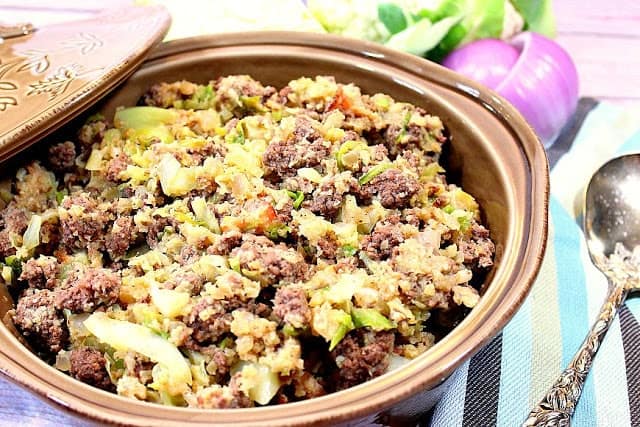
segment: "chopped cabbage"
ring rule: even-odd
[[[176,346],[153,332],[148,327],[126,321],[112,319],[102,312],[94,312],[84,322],[85,327],[101,341],[118,350],[131,350],[141,354],[162,365],[167,369],[167,391],[174,395],[185,391],[186,385],[190,385],[192,381],[191,370],[189,364],[179,351]]]

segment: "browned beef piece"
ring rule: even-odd
[[[263,100],[276,93],[276,89],[270,86],[264,86],[258,81],[247,75],[235,75],[217,78],[213,85],[218,99],[223,103],[230,102],[235,103],[237,97],[249,98],[258,96]]]
[[[278,101],[282,104],[286,105],[290,102],[288,97],[293,91],[293,89],[289,86],[285,86],[285,87],[281,89],[278,93]]]
[[[181,266],[189,265],[194,263],[201,256],[197,248],[191,245],[185,245],[181,250],[176,260]]]
[[[129,248],[132,242],[135,242],[137,238],[137,234],[133,220],[133,218],[129,216],[121,216],[115,220],[109,233],[106,234],[105,239],[105,247],[110,256],[114,261],[124,256]]]
[[[2,213],[2,216],[0,220],[0,256],[5,257],[10,256],[15,254],[15,249],[11,242],[11,235],[22,235],[26,229],[29,221],[26,212],[22,209],[17,207],[11,202]]]
[[[331,178],[324,182],[314,191],[312,199],[308,205],[309,209],[313,212],[321,215],[328,219],[334,219],[342,204],[344,195],[350,192],[357,192],[359,187],[358,181],[352,176],[350,172],[344,172]]]
[[[301,396],[305,399],[322,396],[326,394],[325,390],[321,383],[315,377],[309,373],[305,371],[299,376],[293,377],[293,382],[295,389],[295,396]]]
[[[425,142],[433,138],[434,137],[429,135],[429,129],[415,124],[410,123],[409,125],[403,126],[395,124],[391,125],[383,132],[384,144],[389,150],[389,154],[393,159],[404,151],[408,149],[410,150],[415,148],[424,150]]]
[[[183,80],[171,83],[161,83],[151,86],[143,96],[142,99],[142,103],[146,105],[166,108],[174,106],[175,102],[181,100],[189,99],[195,92],[197,85]]]
[[[108,129],[108,125],[106,121],[102,120],[94,120],[89,122],[82,126],[78,133],[78,139],[81,144],[84,145],[84,150],[88,152],[93,144],[101,142],[104,136],[105,131]]]
[[[0,230],[0,257],[5,258],[12,255],[15,255],[16,251],[11,242],[10,235],[7,230]]]
[[[2,221],[4,225],[5,229],[13,232],[18,234],[22,234],[26,229],[29,221],[26,213],[23,209],[16,207],[12,202],[2,213]]]
[[[178,288],[181,291],[189,292],[193,295],[197,295],[201,292],[204,281],[203,277],[193,272],[187,271],[189,272],[181,272],[177,273],[171,277],[168,281],[163,284],[166,289],[174,289]]]
[[[268,305],[261,302],[257,302],[250,300],[238,308],[238,310],[242,310],[247,311],[253,314],[258,317],[266,318],[270,318],[272,314],[272,308]]]
[[[189,148],[188,152],[191,156],[193,161],[195,165],[200,165],[209,157],[213,157],[224,158],[227,152],[227,148],[223,144],[225,143],[219,143],[209,140],[201,147],[197,148]]]
[[[390,209],[401,209],[407,207],[412,196],[418,192],[419,188],[419,184],[416,179],[403,173],[396,169],[389,169],[374,178],[367,184],[363,186],[363,190],[371,196],[377,196],[384,207]]]
[[[276,213],[276,217],[277,221],[283,224],[287,224],[291,222],[293,218],[292,216],[293,208],[293,200],[288,200],[281,208],[275,209]]]
[[[232,251],[232,255],[239,258],[241,269],[252,271],[259,271],[259,279],[263,285],[279,283],[292,283],[305,280],[308,274],[308,266],[305,261],[303,256],[294,250],[281,243],[276,245],[266,237],[261,236],[245,235],[242,245]]]
[[[106,369],[106,360],[102,353],[95,349],[87,347],[83,347],[72,350],[70,356],[70,375],[78,380],[93,386],[106,390],[113,390],[114,386],[110,379],[109,375]]]
[[[58,309],[68,309],[74,312],[90,312],[100,305],[111,305],[117,301],[121,284],[121,278],[114,272],[110,270],[101,268],[89,268],[85,272],[79,271],[72,272],[69,276],[62,284],[60,288],[56,293],[55,304]]]
[[[230,327],[232,319],[231,313],[232,309],[226,301],[220,300],[216,300],[210,297],[203,297],[194,305],[190,313],[185,320],[185,324],[189,327],[193,329],[192,338],[199,343],[211,342],[215,342],[224,334],[230,332]]]
[[[277,289],[274,300],[273,312],[275,317],[279,319],[281,322],[290,324],[295,327],[302,328],[308,325],[311,319],[311,312],[308,303],[305,291],[301,287],[293,286],[284,286]]]
[[[106,177],[109,181],[117,183],[123,181],[119,176],[121,172],[125,171],[130,162],[129,156],[124,153],[119,153],[118,155],[110,160],[107,165],[106,173]]]
[[[207,388],[202,390],[196,394],[196,407],[203,409],[215,409],[238,408],[253,407],[254,405],[253,401],[240,389],[240,378],[241,373],[237,373],[230,379],[229,388],[230,393],[225,392],[222,388]]]
[[[64,199],[61,205],[63,210],[60,214],[60,222],[62,239],[62,243],[69,248],[85,249],[90,242],[99,241],[103,236],[106,225],[109,221],[110,216],[109,212],[101,211],[96,200],[92,196],[87,193],[79,193],[70,196]]]
[[[39,289],[43,289],[44,288],[52,290],[57,285],[58,281],[56,277],[59,271],[59,265],[56,257],[42,256],[36,259],[34,257],[23,264],[22,272],[19,279],[27,282],[29,287]]]
[[[38,350],[54,354],[62,350],[68,341],[68,332],[63,315],[54,305],[55,299],[55,293],[47,289],[27,289],[18,300],[13,318],[15,325],[22,333],[33,347]]]
[[[335,260],[337,256],[339,247],[338,242],[336,238],[333,234],[327,234],[320,239],[317,244],[317,248],[318,250],[316,254],[317,257],[329,260]]]
[[[42,223],[40,231],[40,244],[38,247],[38,252],[42,254],[52,254],[57,249],[61,239],[61,229],[57,218],[51,218]]]
[[[336,379],[337,391],[357,385],[382,374],[387,370],[394,345],[395,337],[392,331],[373,332],[364,327],[350,331],[331,353],[338,368]]]
[[[233,375],[229,383],[233,398],[228,407],[231,408],[246,408],[254,406],[254,402],[240,389],[241,385],[241,373],[239,372]]]
[[[152,248],[156,247],[161,237],[161,233],[163,233],[165,228],[169,226],[174,226],[174,222],[171,218],[161,217],[155,217],[153,223],[149,227],[146,237],[147,244]]]
[[[471,240],[461,240],[459,243],[459,250],[463,252],[465,264],[482,268],[490,268],[493,264],[493,258],[495,251],[495,245],[489,236],[489,231],[483,226],[474,221],[471,227]]]
[[[53,171],[60,172],[64,172],[74,167],[76,155],[75,145],[71,141],[67,141],[51,146],[49,149],[49,154],[48,161]]]
[[[267,147],[263,156],[263,162],[265,170],[265,178],[273,182],[277,182],[286,177],[291,177],[296,175],[297,169],[304,167],[314,167],[319,165],[321,160],[325,158],[330,154],[331,146],[328,142],[323,140],[320,135],[312,126],[310,121],[304,118],[298,118],[296,121],[296,127],[292,136],[285,141],[277,140],[273,140]]]
[[[371,259],[378,260],[383,260],[390,257],[394,248],[405,240],[400,228],[400,219],[398,215],[393,215],[378,223],[377,223],[371,234],[364,237],[361,244],[361,247]]]

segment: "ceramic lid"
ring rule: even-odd
[[[131,6],[126,8],[111,10],[86,20],[60,24],[39,28],[23,23],[0,24],[0,162],[42,138],[86,109],[133,73],[144,60],[152,47],[162,40],[169,28],[170,16],[162,6]]]

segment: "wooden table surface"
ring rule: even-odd
[[[568,50],[577,65],[580,81],[580,95],[586,97],[591,97],[621,105],[640,104],[640,0],[555,0],[554,5],[558,30],[557,41]],[[0,377],[0,426],[85,426],[93,424],[69,416],[45,403],[31,394]],[[97,0],[59,0],[55,3],[44,0],[0,0],[0,21],[11,22],[29,21],[38,26],[84,18],[95,13],[106,5],[127,4],[130,0],[112,0],[108,3]],[[186,8],[189,0],[183,0]]]

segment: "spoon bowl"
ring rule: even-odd
[[[590,257],[595,266],[608,277],[609,289],[606,301],[602,305],[598,318],[568,366],[561,374],[537,406],[532,410],[522,426],[549,426],[568,427],[572,416],[579,399],[594,358],[612,322],[630,291],[640,289],[639,273],[640,259],[640,154],[630,154],[613,159],[604,164],[592,177],[588,185],[585,197],[583,226]]]
[[[605,164],[593,175],[586,192],[583,225],[589,252],[595,263],[599,263],[594,257],[599,258],[599,254],[609,256],[614,252],[616,243],[622,243],[628,250],[640,245],[640,154],[630,154],[611,160]]]

